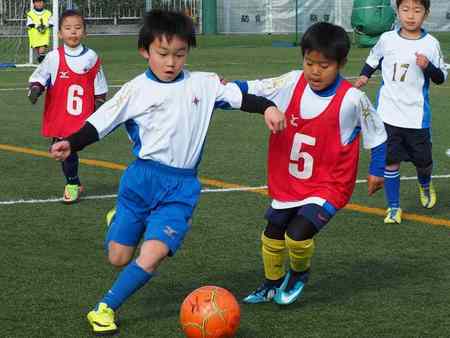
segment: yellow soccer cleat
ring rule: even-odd
[[[92,328],[94,334],[100,334],[98,335],[107,334],[112,334],[117,332],[118,328],[114,320],[114,311],[110,308],[104,303],[100,303],[97,310],[93,310],[88,313],[87,317],[88,321]]]
[[[419,183],[419,193],[421,205],[425,208],[429,209],[433,208],[436,203],[437,199],[437,197],[436,192],[432,183],[431,181],[429,187],[430,188],[426,189],[424,189]]]
[[[64,189],[63,202],[67,204],[71,204],[77,202],[79,202],[78,201],[83,190],[83,187],[79,185],[75,184],[67,184]]]
[[[111,225],[114,219],[116,212],[116,208],[113,208],[107,212],[106,217],[106,223],[108,227]]]
[[[402,214],[402,209],[400,208],[388,208],[386,212],[386,218],[385,216],[384,223],[387,224],[396,224],[394,223],[400,224],[402,219],[401,220]]]

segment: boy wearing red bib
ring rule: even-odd
[[[304,34],[301,43],[303,58],[303,70],[296,70],[276,78],[252,81],[236,81],[243,92],[266,97],[276,103],[280,110],[285,112],[286,128],[280,133],[271,135],[269,140],[268,173],[269,196],[273,199],[265,215],[268,222],[261,236],[265,279],[261,286],[245,298],[244,302],[252,304],[273,301],[282,305],[289,304],[298,299],[308,278],[315,246],[314,237],[349,200],[355,186],[359,156],[360,134],[364,135],[363,146],[373,151],[368,182],[369,196],[382,187],[386,133],[382,121],[363,92],[355,88],[338,73],[345,63],[351,45],[347,34],[341,27],[322,22],[311,26]],[[285,271],[285,251],[289,256],[289,270]]]
[[[81,41],[85,34],[85,23],[83,18],[77,11],[67,10],[61,16],[59,23],[59,34],[64,43],[62,47],[49,53],[29,79],[30,87],[29,98],[33,105],[46,89],[45,108],[43,116],[42,135],[50,138],[54,141],[65,137],[79,130],[84,124],[86,119],[105,101],[107,90],[107,84],[101,66],[100,60],[94,51],[82,45]],[[78,154],[74,153],[61,164],[66,180],[63,199],[64,203],[72,203],[78,201],[82,188],[78,173]]]

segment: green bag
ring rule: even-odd
[[[396,17],[394,10],[391,6],[390,0],[354,0],[351,20],[351,24],[357,36],[357,42],[360,41],[362,46],[367,47],[373,46],[377,42],[378,38],[382,33],[391,29]]]

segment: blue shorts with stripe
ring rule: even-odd
[[[170,255],[174,254],[181,245],[191,225],[191,219],[200,196],[201,188],[195,169],[181,169],[167,166],[154,161],[137,159],[127,168],[121,179],[120,183],[115,217],[108,234],[108,240],[112,240],[121,244],[131,246],[137,246],[142,237],[145,240],[158,240],[165,243],[170,250]]]

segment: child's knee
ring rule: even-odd
[[[122,247],[124,246],[113,242],[109,242],[108,255],[108,259],[109,261],[113,266],[120,267],[126,266],[131,260],[132,259],[134,250],[132,249]]]
[[[137,264],[144,270],[149,273],[155,272],[158,267],[165,257],[169,255],[170,251],[169,247],[165,243],[158,240],[148,240],[143,243],[138,257],[136,260]]]

